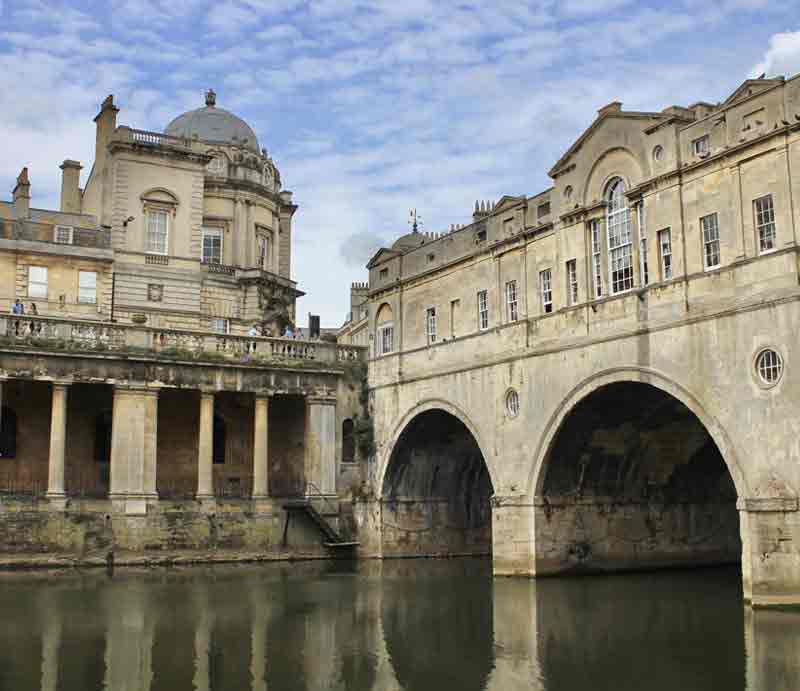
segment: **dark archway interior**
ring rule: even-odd
[[[741,556],[735,487],[722,455],[700,420],[680,401],[651,385],[630,382],[607,385],[580,401],[562,424],[548,456],[542,494],[544,502],[537,510],[537,553],[541,555],[540,572],[580,568],[608,569],[737,562]]]
[[[441,410],[430,410],[415,417],[402,433],[394,449],[383,483],[383,545],[385,554],[485,554],[491,551],[491,523],[490,500],[493,490],[487,467],[475,439],[463,423],[451,414]]]

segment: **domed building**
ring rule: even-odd
[[[260,149],[255,131],[245,120],[217,105],[215,91],[207,91],[204,106],[179,115],[169,123],[162,134],[116,125],[118,110],[111,96],[105,100],[97,117],[96,159],[84,191],[77,189],[78,175],[64,177],[65,202],[81,212],[97,215],[101,225],[110,228],[115,258],[115,282],[111,304],[115,321],[143,323],[158,328],[200,329],[229,334],[247,334],[255,327],[260,334],[279,335],[295,320],[295,300],[300,294],[291,278],[292,217],[296,210],[291,193],[282,189],[280,173],[265,149]]]

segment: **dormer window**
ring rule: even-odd
[[[705,135],[701,137],[696,139],[692,143],[693,153],[697,156],[703,156],[708,154],[710,150],[710,139],[709,135]]]

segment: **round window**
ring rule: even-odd
[[[779,382],[783,372],[783,360],[779,353],[775,350],[768,348],[759,352],[756,358],[756,369],[759,379],[764,385],[773,386]]]
[[[520,406],[519,395],[517,391],[512,389],[507,393],[506,398],[506,405],[507,411],[510,417],[516,417],[519,413]]]
[[[657,145],[653,150],[653,159],[656,161],[662,161],[664,151],[662,145]]]

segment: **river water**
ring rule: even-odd
[[[0,690],[227,691],[405,690],[582,691],[665,690],[779,691],[800,689],[800,613],[750,611],[742,605],[739,571],[723,569],[562,579],[493,579],[488,560],[365,562],[360,564],[315,562],[152,570],[118,570],[112,575],[97,571],[0,575]]]

